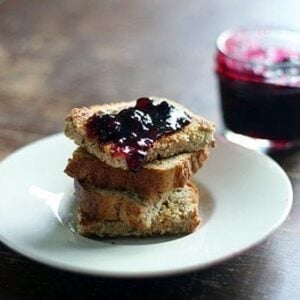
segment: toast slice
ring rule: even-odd
[[[88,236],[93,235],[101,237],[135,236],[145,237],[148,236],[155,236],[169,234],[186,234],[195,231],[200,222],[200,219],[198,214],[199,194],[198,190],[195,185],[190,182],[184,187],[176,189],[164,200],[158,208],[153,209],[153,204],[148,212],[155,211],[157,212],[151,216],[151,223],[147,226],[135,226],[121,217],[116,216],[109,220],[104,220],[103,218],[92,216],[85,211],[82,205],[87,199],[89,196],[90,190],[83,194],[77,193],[75,194],[80,203],[78,213],[78,224],[77,229],[80,234]],[[134,210],[131,212],[133,217],[136,215]],[[128,197],[128,203],[130,200]]]
[[[80,147],[74,151],[72,159],[70,159],[64,171],[76,180],[102,188],[120,190],[129,190],[135,192],[142,198],[152,198],[159,197],[164,193],[179,187],[183,187],[194,173],[196,173],[208,157],[208,149],[200,150],[196,152],[180,154],[173,157],[148,163],[136,172],[119,168],[115,168],[101,161],[96,157],[90,154],[84,149]]]
[[[214,124],[201,117],[194,114],[175,102],[164,98],[151,97],[155,104],[157,104],[163,101],[167,101],[174,106],[188,113],[191,118],[191,122],[180,130],[174,133],[164,135],[157,139],[148,150],[145,162],[150,162],[158,159],[171,157],[183,153],[187,153],[198,151],[215,145],[214,134],[215,128]],[[112,150],[115,145],[112,143],[100,144],[96,138],[90,137],[87,135],[86,125],[90,117],[96,114],[114,114],[124,109],[135,105],[135,101],[125,102],[92,106],[90,107],[76,108],[72,109],[70,113],[65,120],[65,135],[74,140],[76,144],[82,147],[102,161],[113,167],[127,169],[126,157],[113,155]]]

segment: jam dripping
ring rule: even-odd
[[[113,155],[118,156],[125,157],[128,168],[133,171],[139,170],[146,160],[148,150],[158,138],[164,135],[176,132],[191,122],[191,117],[185,112],[177,108],[165,101],[156,104],[149,98],[144,97],[138,99],[135,106],[121,110],[118,114],[95,114],[89,118],[86,127],[88,138],[96,138],[100,144],[113,143],[111,150]]]

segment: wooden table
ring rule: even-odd
[[[154,0],[114,1],[46,0],[18,1],[0,1],[0,160],[16,149],[37,139],[62,130],[64,117],[71,107],[120,99],[130,99],[145,95],[162,95],[176,99],[221,125],[215,77],[213,73],[213,56],[217,34],[226,28],[242,25],[252,26],[262,24],[276,25],[300,30],[299,16],[300,1],[239,1],[235,0],[219,1],[188,1]],[[0,299],[81,299],[96,298],[109,299],[116,298],[129,299],[134,298],[155,299],[300,299],[300,151],[293,151],[276,157],[292,180],[295,194],[293,209],[287,221],[266,241],[241,255],[210,269],[167,278],[140,280],[127,280],[90,277],[57,270],[31,261],[0,244]]]

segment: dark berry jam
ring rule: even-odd
[[[158,104],[154,104],[153,100],[146,98],[141,98],[136,101],[136,106],[121,110],[118,114],[108,114],[102,115],[96,114],[89,118],[86,126],[88,138],[96,138],[100,144],[113,143],[111,150],[113,155],[125,157],[129,170],[136,171],[142,166],[146,159],[148,150],[158,138],[164,135],[176,132],[191,122],[191,117],[185,112],[177,108],[165,101],[163,101]]]
[[[300,49],[300,35],[293,32],[270,30],[239,30],[222,34],[218,41],[218,50],[216,58],[216,69],[219,81],[223,117],[226,128],[233,132],[252,137],[270,140],[275,144],[286,145],[293,141],[300,140]]]
[[[271,140],[275,143],[288,145],[292,141],[300,139],[300,88],[284,87],[237,80],[232,80],[224,76],[219,76],[219,82],[221,98],[221,105],[225,126],[233,132],[256,138]]]

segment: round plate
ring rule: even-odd
[[[292,190],[290,182],[283,170],[271,159],[263,155],[218,139],[216,148],[211,151],[210,158],[194,178],[201,191],[200,212],[202,223],[197,231],[186,236],[149,238],[89,239],[75,233],[76,217],[73,194],[74,189],[72,179],[65,175],[63,169],[76,146],[61,134],[57,134],[24,147],[7,158],[0,165],[0,238],[6,245],[30,258],[49,265],[72,271],[91,274],[121,277],[141,277],[166,275],[203,268],[229,258],[253,246],[267,237],[284,221],[290,210],[292,202]]]

